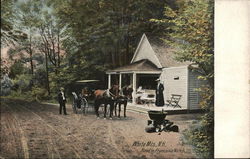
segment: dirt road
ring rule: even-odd
[[[144,129],[146,125],[148,117],[143,114],[128,112],[126,118],[114,118],[113,120],[100,118],[98,120],[92,112],[86,115],[73,114],[71,108],[67,106],[68,115],[58,115],[58,106],[46,104],[41,104],[34,102],[28,102],[19,100],[7,99],[1,99],[1,143],[0,147],[1,151],[0,156],[2,158],[58,158],[62,159],[67,158],[132,158],[136,159],[143,158],[194,158],[195,156],[190,146],[181,143],[181,133],[169,132],[164,132],[159,135],[156,133],[146,133]],[[168,118],[179,126],[181,132],[196,118],[191,114],[186,115],[173,115]]]

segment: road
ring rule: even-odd
[[[159,135],[158,133],[146,133],[144,130],[148,119],[147,115],[133,112],[127,112],[127,118],[102,119],[104,118],[97,119],[91,111],[87,115],[73,114],[71,108],[67,106],[68,115],[58,115],[58,105],[43,104],[35,102],[26,102],[28,101],[1,98],[1,149],[0,158],[23,158],[27,159],[40,158],[57,158],[61,159],[68,158],[130,158],[134,159],[155,158],[194,158],[195,156],[191,147],[182,143],[180,139],[182,137],[181,133],[171,132],[163,132]],[[195,120],[197,120],[197,115],[186,114],[184,115],[174,115],[168,118],[179,126],[180,132],[187,128]]]

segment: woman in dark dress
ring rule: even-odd
[[[158,82],[156,89],[156,100],[155,105],[158,106],[164,106],[165,105],[164,101],[163,90],[164,92],[164,87],[162,83],[161,84],[160,79],[155,80]]]

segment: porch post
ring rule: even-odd
[[[122,86],[122,74],[120,72],[119,77],[119,90],[121,90]]]
[[[111,74],[108,74],[108,89],[112,88],[111,87]]]
[[[132,103],[135,104],[136,104],[136,96],[135,98],[136,94],[136,74],[137,73],[133,72],[133,88],[132,99]]]

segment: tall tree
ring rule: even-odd
[[[175,10],[167,6],[165,10],[165,19],[158,20],[152,19],[151,21],[157,22],[166,26],[165,30],[166,34],[165,38],[165,42],[174,48],[178,48],[176,52],[176,56],[177,60],[182,61],[189,61],[199,65],[202,74],[204,79],[208,80],[211,87],[213,87],[214,70],[214,43],[213,39],[214,37],[213,18],[214,14],[213,9],[213,1],[205,0],[206,1],[198,0],[191,0],[184,3],[181,0],[179,3],[179,9]]]
[[[177,60],[182,61],[189,61],[194,63],[199,66],[200,71],[201,75],[199,78],[208,81],[208,85],[205,85],[199,90],[201,94],[202,100],[200,103],[201,107],[206,110],[206,114],[202,118],[201,122],[201,126],[197,128],[191,129],[189,137],[189,141],[193,144],[198,155],[203,158],[213,158],[213,148],[214,120],[214,50],[214,30],[213,26],[214,12],[214,2],[209,0],[190,0],[188,1],[178,1],[179,6],[173,8],[166,6],[165,11],[165,18],[158,20],[153,19],[150,21],[156,22],[160,25],[165,26],[165,30],[166,34],[165,38],[165,42],[171,46],[176,49],[176,56]]]
[[[54,20],[50,17],[50,19],[47,19],[42,22],[39,27],[39,31],[42,41],[43,47],[44,47],[43,51],[46,55],[53,66],[54,66],[56,74],[58,73],[58,68],[60,67],[61,57],[61,51],[60,44],[61,46],[60,39],[61,36],[60,33],[61,28],[60,28],[53,23]]]
[[[1,45],[2,43],[1,47],[4,47],[8,45],[14,45],[18,40],[22,40],[27,38],[27,35],[23,32],[17,29],[15,25],[15,20],[17,13],[14,6],[15,0],[1,0]]]
[[[28,0],[24,1],[21,1],[15,5],[19,12],[18,20],[15,22],[19,24],[19,28],[26,32],[28,35],[28,39],[20,43],[21,48],[27,52],[29,56],[31,69],[31,74],[34,74],[34,53],[40,53],[44,54],[45,66],[47,82],[47,90],[50,95],[50,87],[49,74],[54,71],[58,74],[61,62],[62,51],[61,45],[62,31],[64,27],[62,23],[57,23],[58,21],[49,5],[48,0],[43,1],[37,0]]]
[[[17,7],[19,8],[18,20],[16,21],[19,25],[19,28],[26,32],[28,36],[28,39],[25,41],[26,42],[21,44],[23,48],[29,55],[30,63],[30,67],[31,73],[33,76],[34,72],[33,55],[36,50],[34,43],[34,41],[36,34],[36,24],[37,24],[41,6],[41,3],[39,3],[36,1],[32,1],[28,0],[28,1],[21,2]]]
[[[40,50],[44,53],[45,57],[46,76],[47,78],[47,87],[48,93],[50,96],[49,73],[49,64],[50,64],[54,67],[50,67],[55,73],[54,77],[55,76],[59,76],[62,59],[63,54],[67,53],[61,49],[62,46],[61,41],[61,37],[63,40],[64,36],[62,32],[64,29],[64,23],[61,23],[51,10],[52,9],[44,9],[42,13],[41,20],[40,18],[38,25],[37,23],[37,28],[38,28],[41,40],[40,46]],[[56,77],[52,79],[57,81],[51,81],[57,84],[58,86],[60,83],[59,78],[57,77]],[[48,8],[50,7],[48,3],[44,5]]]
[[[53,0],[51,3],[60,20],[65,23],[66,28],[63,33],[68,36],[63,41],[64,46],[67,50],[68,54],[69,66],[72,70],[72,72],[79,72],[75,74],[77,78],[99,78],[103,79],[103,72],[108,69],[124,65],[129,63],[131,59],[136,46],[141,36],[145,32],[156,37],[163,30],[158,26],[148,20],[152,18],[159,18],[163,16],[164,5],[167,5],[167,1],[142,0],[136,1],[128,0],[123,0],[119,1],[113,0],[75,1],[69,1]],[[91,71],[88,70],[91,66]]]

